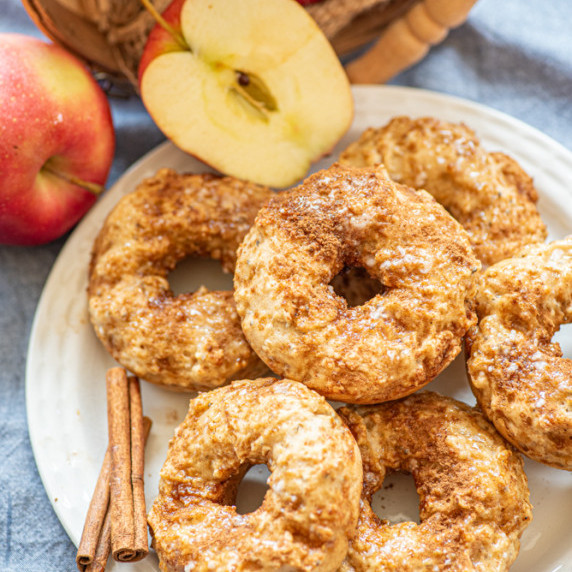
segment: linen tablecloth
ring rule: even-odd
[[[572,150],[572,3],[568,0],[503,0],[479,0],[465,24],[450,33],[443,43],[433,48],[424,60],[392,80],[391,84],[423,88],[467,98],[507,113],[541,130]],[[48,245],[30,248],[0,246],[0,570],[7,572],[38,571],[49,572],[75,569],[75,548],[57,519],[44,490],[35,463],[28,436],[25,403],[25,370],[27,346],[35,309],[48,274],[66,239],[64,237]],[[117,139],[116,155],[109,181],[110,185],[136,160],[164,139],[137,98],[111,100]],[[0,32],[19,32],[43,38],[27,15],[19,0],[0,0]]]

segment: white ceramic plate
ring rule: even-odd
[[[105,194],[72,234],[54,265],[38,305],[29,346],[26,380],[27,407],[30,436],[36,460],[46,491],[61,522],[75,544],[79,542],[87,509],[106,447],[107,433],[105,390],[105,372],[115,364],[95,337],[88,319],[86,293],[88,264],[92,243],[106,215],[122,195],[131,191],[140,180],[166,165],[181,171],[203,171],[205,167],[167,142],[141,159]],[[369,126],[381,126],[393,116],[403,114],[414,116],[429,115],[452,121],[462,121],[474,129],[488,149],[505,151],[517,159],[533,177],[541,195],[539,209],[549,229],[549,239],[562,238],[572,230],[572,153],[538,131],[510,117],[477,104],[443,95],[409,88],[383,86],[355,87],[356,114],[352,128],[329,157],[314,166],[316,170],[332,163],[337,153]],[[526,470],[530,484],[534,520],[523,535],[520,555],[512,568],[513,572],[572,570],[572,475],[526,460]],[[154,422],[146,454],[146,499],[149,507],[156,495],[159,471],[164,461],[168,441],[186,413],[188,396],[169,392],[142,382],[144,411]],[[385,517],[396,521],[418,518],[417,499],[410,478],[397,476],[376,495],[376,507]],[[204,279],[209,287],[231,287],[231,279],[211,263],[192,263],[179,266],[170,278],[175,290],[193,290]],[[467,384],[462,361],[458,358],[439,378],[427,386],[472,404],[474,400]],[[254,467],[248,474],[241,489],[239,506],[243,512],[253,510],[259,503],[265,487],[266,467]],[[134,571],[158,570],[157,558],[153,555],[136,564],[109,565],[109,570]],[[557,336],[567,356],[572,358],[572,334],[565,327]]]

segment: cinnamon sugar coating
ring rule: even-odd
[[[276,196],[259,213],[254,224],[239,249],[235,278],[235,299],[245,335],[257,353],[276,373],[302,382],[328,398],[353,403],[380,402],[408,395],[433,379],[460,352],[462,337],[476,319],[470,305],[473,294],[474,276],[480,266],[472,251],[465,231],[430,195],[393,183],[382,168],[360,169],[336,165],[311,176],[299,187]],[[343,297],[336,294],[330,282],[345,266],[365,268],[370,276],[381,283],[383,291],[361,305],[350,307]]]
[[[468,233],[478,258],[486,266],[509,257],[526,245],[546,240],[547,232],[536,208],[537,192],[530,177],[515,160],[502,153],[489,152],[483,148],[472,130],[462,124],[451,123],[428,117],[413,119],[406,117],[396,117],[383,127],[368,129],[340,155],[340,163],[358,166],[384,165],[392,179],[415,188],[426,190],[460,222]]]
[[[404,399],[379,405],[343,408],[339,412],[350,428],[359,445],[363,461],[364,483],[357,533],[351,540],[348,555],[339,572],[386,571],[414,572],[439,570],[463,572],[469,570],[496,572],[507,571],[519,552],[519,537],[531,520],[528,485],[521,457],[495,430],[479,411],[448,397],[429,392],[420,392]],[[404,522],[393,524],[378,518],[371,509],[371,497],[382,485],[386,472],[400,471],[412,474],[420,499],[420,523]]]
[[[258,210],[272,195],[270,189],[228,177],[223,178],[209,174],[179,174],[169,169],[162,169],[139,185],[136,190],[122,198],[106,219],[93,247],[88,286],[89,314],[97,336],[112,356],[123,366],[142,379],[177,390],[209,389],[241,377],[255,377],[268,370],[244,340],[231,291],[208,291],[204,286],[195,292],[174,296],[168,282],[168,273],[186,256],[207,257],[220,260],[225,271],[233,272],[237,248],[253,221]]]
[[[466,340],[467,370],[473,391],[481,408],[503,436],[530,458],[557,468],[572,470],[572,360],[564,358],[560,346],[551,340],[562,324],[572,322],[572,235],[565,239],[546,244],[526,247],[518,256],[493,265],[482,275],[477,298],[478,326],[472,327]]]
[[[162,572],[189,570],[196,572],[262,570],[336,571],[347,552],[348,538],[355,531],[362,483],[361,458],[355,441],[347,428],[324,398],[295,381],[268,379],[237,381],[228,386],[200,394],[190,402],[188,414],[171,441],[161,476],[159,492],[148,518]],[[271,472],[268,482],[268,490],[260,507],[249,514],[238,514],[234,505],[238,484],[250,466],[266,463]]]

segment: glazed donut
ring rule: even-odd
[[[240,377],[256,377],[268,370],[244,340],[231,291],[209,291],[202,286],[197,292],[173,296],[167,278],[178,262],[187,256],[210,257],[221,261],[224,270],[231,272],[234,267],[237,248],[253,221],[257,211],[272,195],[270,189],[228,177],[223,178],[209,174],[179,174],[169,169],[163,169],[141,183],[136,190],[122,198],[108,216],[94,243],[89,273],[88,295],[89,315],[97,336],[112,356],[123,366],[144,380],[178,390],[210,389]]]
[[[383,163],[391,178],[400,183],[426,190],[460,222],[468,233],[475,252],[482,263],[487,266],[510,256],[527,244],[545,241],[547,232],[536,208],[537,193],[532,180],[515,160],[502,153],[490,153],[483,148],[472,130],[462,124],[450,123],[427,117],[421,118],[397,117],[381,128],[369,128],[340,155],[340,162],[356,166],[370,166]]]
[[[154,547],[158,554],[162,572],[191,570],[195,572],[210,571],[282,570],[319,571],[337,570],[347,552],[348,538],[355,531],[362,483],[361,460],[357,446],[350,432],[324,398],[296,381],[268,379],[245,380],[201,394],[190,402],[188,414],[171,441],[161,475],[159,492],[148,517]],[[253,512],[241,516],[233,505],[239,481],[251,465],[266,463],[271,472],[265,497],[261,506]]]
[[[531,520],[528,485],[521,456],[506,443],[479,411],[453,399],[429,392],[420,392],[402,400],[376,405],[340,409],[339,413],[349,426],[359,445],[363,461],[364,483],[357,531],[350,544],[341,572],[382,571],[463,571],[474,570],[494,572],[506,571],[518,555],[520,535]],[[412,474],[420,499],[420,523],[406,522],[395,524],[377,518],[371,507],[372,495],[380,489],[387,471],[400,471]]]
[[[380,402],[408,395],[430,381],[460,353],[462,337],[476,318],[470,306],[474,283],[473,276],[480,267],[463,229],[430,195],[396,184],[388,178],[382,168],[360,169],[336,165],[309,177],[303,184],[272,199],[259,213],[254,224],[239,249],[235,277],[235,298],[245,336],[259,356],[278,374],[304,383],[328,398],[351,403]],[[361,305],[352,307],[330,287],[330,282],[344,266],[361,267],[382,284],[383,291]]]
[[[472,327],[466,340],[467,370],[472,389],[482,410],[505,438],[530,458],[557,468],[572,470],[572,360],[563,358],[560,346],[550,340],[562,324],[572,322],[572,235],[564,239],[547,244],[527,246],[517,257],[497,263],[482,274],[480,287],[477,296],[478,326]]]

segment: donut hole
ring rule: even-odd
[[[558,331],[553,335],[552,341],[559,344],[563,354],[563,358],[572,359],[572,323],[566,323],[561,325]]]
[[[258,464],[253,466],[246,472],[238,486],[235,504],[237,513],[242,515],[254,512],[260,507],[269,488],[267,483],[270,472],[268,468],[265,464]]]
[[[393,524],[410,521],[419,524],[420,522],[419,509],[420,499],[415,486],[414,480],[411,474],[402,472],[393,472],[386,476],[380,489],[374,493],[371,503],[372,510],[380,519],[388,521]]]
[[[376,279],[371,277],[365,268],[354,266],[346,266],[331,280],[329,285],[337,295],[345,299],[349,307],[354,307],[362,305],[375,296],[383,292],[384,288],[382,284]]]
[[[190,257],[186,257],[180,261],[167,277],[171,289],[176,296],[181,294],[194,292],[203,286],[212,291],[219,291],[232,290],[233,286],[233,275],[224,271],[220,261],[206,258]]]

